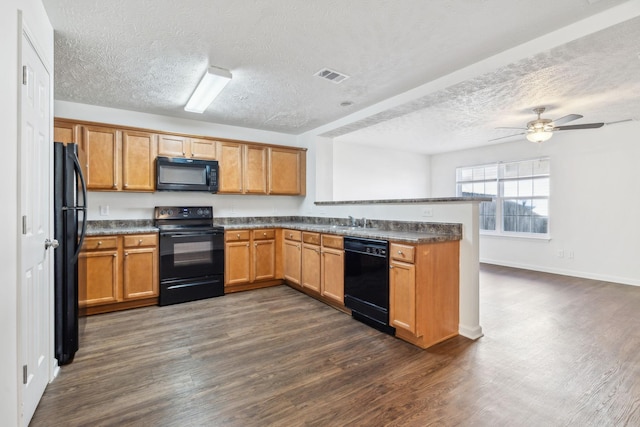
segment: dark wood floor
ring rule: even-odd
[[[323,304],[285,286],[245,292],[187,304],[145,308],[87,318],[82,346],[73,363],[64,367],[59,377],[49,385],[32,421],[32,426],[340,426],[344,425],[365,426],[640,426],[640,288],[493,266],[481,266],[481,322],[486,336],[474,342],[460,336],[425,351],[380,333]]]

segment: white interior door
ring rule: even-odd
[[[50,138],[51,127],[50,106],[50,74],[38,55],[27,34],[23,32],[21,49],[23,70],[20,111],[21,130],[20,135],[20,165],[19,202],[22,225],[20,244],[20,321],[19,325],[21,374],[23,379],[21,398],[22,425],[28,425],[47,384],[53,357],[53,347],[52,343],[53,251],[47,249],[46,240],[52,237],[51,164],[52,144]]]

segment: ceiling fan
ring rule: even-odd
[[[541,114],[545,111],[545,107],[537,107],[532,110],[538,115],[537,119],[531,121],[527,123],[526,128],[500,127],[495,129],[517,129],[524,132],[493,139],[491,141],[507,138],[519,135],[525,135],[529,141],[539,143],[549,140],[552,136],[554,131],[590,129],[603,127],[606,123],[593,123],[563,126],[566,123],[582,118],[584,116],[577,114],[570,114],[554,120],[541,118]]]

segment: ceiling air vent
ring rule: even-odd
[[[349,78],[349,76],[327,68],[324,68],[314,74],[314,75],[330,81],[336,84],[340,83]]]

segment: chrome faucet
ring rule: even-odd
[[[361,221],[362,221],[362,228],[367,228],[367,218],[365,217],[363,217]]]
[[[357,226],[356,221],[356,219],[352,216],[348,216],[349,221],[349,225],[352,227],[356,227]]]

